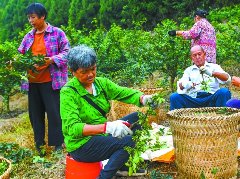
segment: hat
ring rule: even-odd
[[[194,12],[194,17],[197,15],[203,18],[207,18],[206,17],[208,14],[208,12],[204,10],[196,10],[195,14]]]

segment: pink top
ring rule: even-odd
[[[216,63],[216,34],[213,26],[204,18],[200,19],[202,20],[197,21],[189,31],[184,31],[182,34],[183,38],[186,39],[192,39],[191,46],[191,47],[195,45],[199,45],[203,48],[206,53],[206,58],[207,62]]]

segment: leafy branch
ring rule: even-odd
[[[205,79],[204,76],[203,72],[200,72],[200,73],[202,76],[203,81],[202,81],[200,85],[201,85],[200,88],[204,91],[209,92],[211,88],[210,89],[210,84],[209,84],[212,80],[208,78],[209,79]]]
[[[153,100],[152,102],[148,104],[148,108],[146,112],[147,113],[139,113],[139,118],[138,123],[141,127],[141,130],[137,130],[132,137],[134,142],[135,142],[135,147],[125,147],[125,150],[127,150],[129,154],[129,159],[126,164],[129,168],[129,173],[130,177],[134,172],[135,174],[137,170],[142,167],[145,168],[144,160],[141,156],[141,154],[145,152],[146,150],[151,149],[156,150],[156,148],[161,148],[161,145],[164,145],[164,143],[159,143],[159,142],[152,146],[148,144],[150,144],[152,139],[149,131],[151,127],[148,121],[148,116],[152,115],[156,115],[156,112],[153,110],[160,106],[161,103],[165,102],[165,99],[161,97],[163,96],[161,94],[157,94],[153,96]]]
[[[27,70],[31,70],[35,73],[38,73],[36,68],[35,65],[41,66],[45,64],[44,55],[38,55],[34,56],[31,52],[32,51],[28,51],[24,54],[17,54],[15,57],[13,62],[12,63],[12,67],[17,70],[17,71],[21,73],[25,73]]]

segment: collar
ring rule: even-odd
[[[45,31],[45,32],[49,33],[53,32],[53,26],[49,23],[47,21],[47,25],[48,25]],[[33,37],[36,31],[36,29],[32,29],[30,32],[30,33]]]
[[[73,86],[76,87],[76,88],[78,91],[80,95],[81,96],[85,96],[83,95],[89,94],[88,91],[87,91],[76,77],[73,77],[72,82],[73,82]],[[92,85],[93,91],[93,95],[96,96],[98,92],[98,88],[95,83],[95,80],[94,83]]]
[[[210,67],[210,65],[206,60],[204,66],[205,67]],[[192,64],[192,69],[199,69],[199,67],[198,67],[194,64],[193,66]]]
[[[97,91],[95,86],[93,82],[92,84],[92,88],[94,97],[95,96],[97,96]]]

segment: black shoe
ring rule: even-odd
[[[142,176],[147,174],[146,170],[142,169],[138,169],[140,170],[137,170],[137,172],[132,174],[131,176]],[[128,173],[128,171],[124,171],[118,170],[116,174],[114,175],[120,177],[125,177],[129,176]]]
[[[53,149],[57,152],[61,152],[63,149],[62,145],[58,146],[55,146],[55,149]]]

